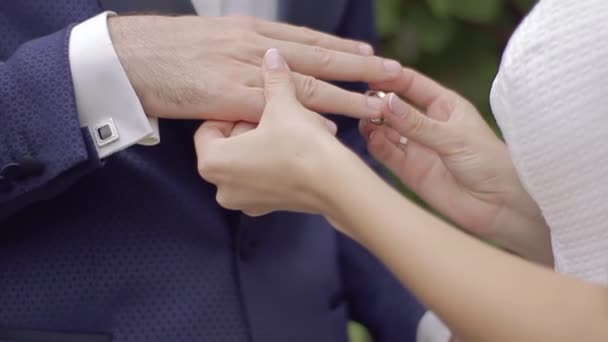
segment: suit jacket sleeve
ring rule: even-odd
[[[339,243],[340,263],[345,290],[346,300],[349,305],[350,318],[364,325],[370,332],[376,342],[405,341],[415,341],[419,323],[426,310],[416,299],[390,272],[383,264],[360,245],[340,233],[338,239]],[[373,1],[369,0],[350,0],[340,27],[339,35],[370,42],[377,44],[375,29]],[[372,167],[378,172],[383,173],[381,166],[367,153],[366,144],[358,130],[358,121],[336,116],[339,127],[340,137],[349,147],[355,151]],[[362,84],[349,85],[349,88],[359,91],[364,91],[367,87]]]
[[[83,175],[99,166],[100,162],[95,151],[88,132],[80,128],[75,102],[68,57],[68,43],[71,26],[55,33],[28,41],[22,44],[0,62],[0,169],[4,168],[5,174],[4,187],[0,194],[0,221],[31,203],[51,197],[61,192]],[[27,160],[39,164],[36,173],[29,172]]]

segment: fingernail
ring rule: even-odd
[[[381,112],[383,105],[383,104],[382,100],[376,97],[368,96],[367,99],[367,103],[369,108],[379,113]]]
[[[359,47],[360,54],[366,56],[373,56],[374,54],[374,50],[372,46],[368,44],[360,44]]]
[[[397,75],[403,71],[403,68],[399,62],[394,60],[390,60],[386,59],[388,60],[384,60],[384,67],[386,72],[392,75]]]
[[[273,48],[274,49],[269,49],[266,53],[264,57],[264,61],[267,68],[267,69],[272,70],[280,69],[286,65],[286,63],[282,56],[280,54],[278,50]]]
[[[392,93],[389,96],[389,109],[391,113],[398,117],[404,117],[407,113],[408,108],[406,103],[399,98],[396,94]]]

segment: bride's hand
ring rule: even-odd
[[[333,158],[348,151],[334,136],[337,129],[335,124],[320,115],[305,108],[297,101],[295,88],[289,68],[276,49],[268,51],[264,59],[265,92],[267,105],[258,126],[246,123],[239,123],[212,121],[205,122],[196,133],[195,138],[199,172],[202,177],[217,186],[217,202],[227,209],[240,210],[252,216],[262,215],[277,210],[320,213],[323,206],[321,192],[323,188],[323,172],[332,162]]]
[[[548,230],[538,207],[525,190],[518,177],[506,146],[490,128],[473,105],[454,92],[443,87],[432,80],[410,69],[405,69],[402,78],[394,82],[372,85],[377,89],[393,91],[409,101],[412,105],[407,104],[394,93],[385,98],[384,118],[387,125],[376,126],[364,120],[360,129],[368,141],[368,147],[372,155],[383,163],[411,189],[428,203],[461,226],[480,236],[493,239],[507,247],[538,261],[551,262]],[[542,240],[542,250],[529,248]],[[404,144],[401,136],[410,140]]]

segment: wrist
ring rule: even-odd
[[[320,199],[321,207],[320,213],[330,218],[335,221],[340,221],[340,217],[344,212],[344,208],[349,206],[348,201],[361,195],[361,189],[373,189],[377,188],[376,184],[371,184],[377,177],[361,159],[355,153],[341,145],[340,152],[328,155],[326,165],[332,165],[320,173],[321,180],[315,183],[319,185],[316,188],[317,195]]]
[[[147,59],[152,56],[146,57],[142,50],[147,46],[143,41],[147,35],[143,34],[148,26],[152,25],[149,21],[150,16],[110,16],[108,19],[108,29],[112,43],[121,64],[134,90],[142,103],[144,103],[145,92],[144,92],[146,81],[144,76],[146,73],[141,71],[141,68],[145,68]]]

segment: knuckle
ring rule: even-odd
[[[426,118],[421,116],[417,115],[410,109],[410,113],[406,114],[412,118],[411,120],[409,132],[417,136],[423,135],[428,130],[428,126],[430,123]]]
[[[362,65],[370,70],[374,70],[375,73],[376,71],[384,72],[385,68],[384,64],[385,60],[383,58],[375,56],[372,56],[368,57],[362,57]]]
[[[239,43],[241,48],[244,46],[249,46],[249,43],[254,42],[256,39],[256,34],[249,30],[239,30],[239,31],[235,33],[234,39]]]
[[[398,89],[397,88],[397,92],[403,95],[404,94],[409,94],[413,87],[416,76],[416,72],[411,69],[407,68],[405,68],[402,74],[402,83]]]
[[[231,210],[236,210],[238,209],[235,203],[230,195],[224,189],[220,188],[218,188],[218,190],[216,194],[216,200],[219,205],[223,208]]]
[[[309,103],[315,98],[318,92],[319,85],[319,81],[315,78],[307,75],[302,77],[299,85],[298,94],[298,98],[303,102]]]
[[[224,54],[229,56],[233,55],[237,52],[242,52],[244,49],[249,48],[249,43],[256,41],[256,35],[251,29],[247,28],[243,28],[237,25],[230,29],[216,34],[210,38],[212,44],[219,46],[225,47],[228,52],[224,52]]]
[[[254,29],[256,21],[253,17],[245,15],[239,15],[234,15],[230,16],[230,18],[236,25],[237,26],[247,29]]]
[[[277,88],[282,87],[288,84],[289,79],[290,75],[286,72],[276,72],[268,76],[266,81],[271,87],[275,87]]]
[[[459,98],[455,92],[451,90],[447,90],[443,95],[436,99],[432,105],[432,109],[449,116],[455,109],[456,105],[455,99]]]
[[[319,45],[321,42],[321,38],[316,32],[309,28],[302,26],[297,29],[299,30],[302,37],[303,42],[308,45]]]
[[[313,53],[317,61],[318,65],[322,68],[326,68],[330,67],[333,61],[333,56],[331,52],[327,49],[320,46],[316,46],[314,47],[313,48]]]

